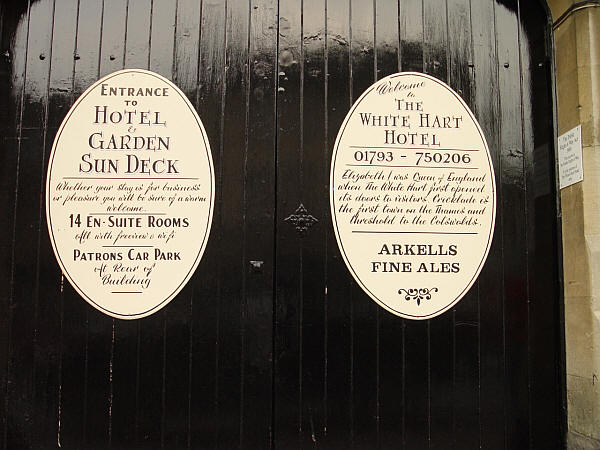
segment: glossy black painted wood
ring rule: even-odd
[[[562,448],[564,426],[556,191],[555,187],[552,76],[546,12],[536,1],[512,0],[7,0],[0,3],[0,171],[1,234],[0,249],[0,431],[2,448],[144,448],[515,449]],[[211,142],[217,185],[213,226],[206,252],[192,280],[168,306],[152,316],[135,322],[114,320],[89,307],[62,277],[49,242],[43,205],[45,173],[53,137],[69,107],[83,90],[104,74],[127,67],[149,68],[176,82],[198,110]],[[375,80],[400,70],[426,72],[450,84],[472,108],[487,137],[496,174],[498,209],[493,245],[478,282],[457,306],[436,319],[420,322],[404,321],[377,307],[353,281],[341,257],[332,231],[328,198],[331,149],[339,127],[353,101]],[[287,219],[302,205],[319,221],[302,234]]]

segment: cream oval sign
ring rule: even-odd
[[[115,318],[134,319],[152,314],[172,300],[192,276],[204,252],[211,227],[214,199],[214,173],[208,138],[196,111],[182,92],[170,81],[155,73],[137,69],[117,71],[104,77],[88,88],[77,100],[62,123],[55,138],[49,162],[46,184],[46,210],[48,227],[55,255],[65,276],[84,299],[99,310]]]
[[[494,172],[487,143],[478,122],[464,101],[446,84],[428,75],[408,72],[391,75],[377,82],[364,92],[351,108],[339,131],[333,152],[330,178],[330,202],[335,233],[343,258],[356,281],[373,300],[392,313],[408,319],[428,319],[447,311],[463,297],[478,277],[489,251],[494,228],[496,201]]]

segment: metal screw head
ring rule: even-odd
[[[259,272],[261,271],[264,264],[264,261],[260,260],[251,260],[249,262],[251,269],[255,272]]]

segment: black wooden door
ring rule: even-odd
[[[547,13],[538,2],[521,0],[6,0],[1,3],[0,108],[1,163],[0,328],[0,432],[3,448],[169,448],[490,449],[561,448],[564,422],[556,194],[554,178],[553,110]],[[127,67],[147,68],[174,80],[196,107],[210,138],[216,174],[216,203],[212,231],[206,252],[192,280],[168,306],[150,317],[135,321],[114,320],[89,307],[62,277],[49,241],[43,205],[45,173],[53,137],[73,100],[102,75]],[[448,82],[470,104],[488,139],[496,174],[498,207],[494,240],[488,260],[476,284],[454,309],[432,320],[416,322],[399,319],[375,305],[353,281],[340,255],[331,226],[328,197],[330,155],[338,128],[354,100],[379,77],[403,70],[425,72]],[[317,219],[306,231],[294,219],[304,215]]]

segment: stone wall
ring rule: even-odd
[[[581,123],[582,129],[584,172],[584,181],[561,190],[563,235],[566,337],[567,389],[569,437],[569,449],[600,448],[600,108],[600,4],[594,1],[548,0],[555,23],[554,39],[555,44],[558,116],[558,130],[560,135]]]

